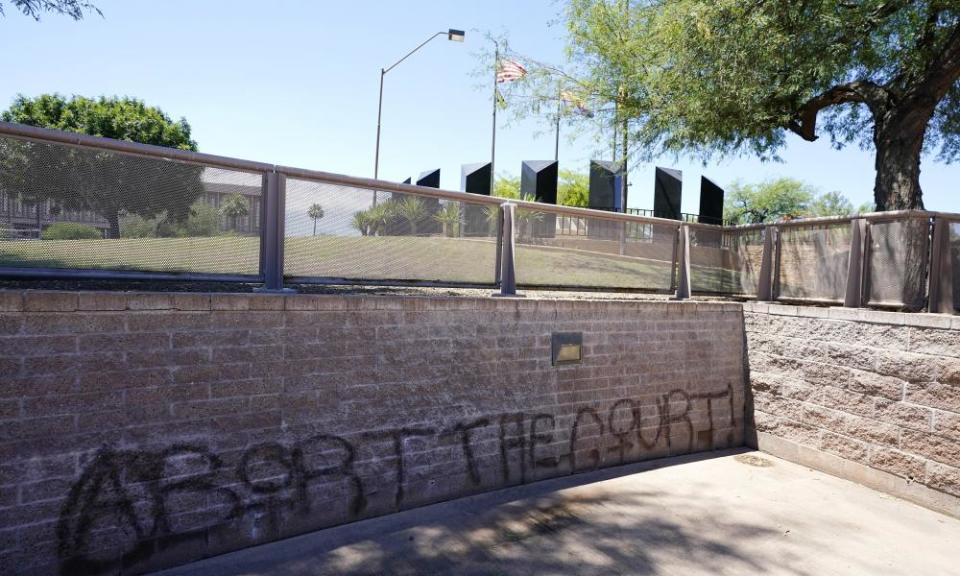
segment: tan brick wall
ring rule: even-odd
[[[960,517],[960,322],[948,316],[755,304],[744,304],[752,414],[748,407],[747,422],[756,426],[750,442],[764,450],[837,474]]]
[[[486,490],[596,467],[743,443],[743,325],[739,304],[573,301],[392,297],[0,292],[0,573],[85,574],[142,572],[326,526]],[[552,367],[549,335],[555,331],[582,331],[585,355],[583,365]],[[932,383],[911,393],[949,403],[951,397]],[[934,426],[957,426],[939,409]],[[912,422],[918,415],[896,411],[896,417]],[[933,483],[938,470],[925,467]]]

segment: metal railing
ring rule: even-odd
[[[693,290],[718,294],[754,297],[760,300],[898,309],[908,311],[954,312],[960,310],[960,284],[957,270],[960,259],[960,215],[925,211],[892,211],[853,216],[806,219],[770,224],[717,228],[704,231],[705,239],[691,239],[692,250],[707,253],[698,261],[694,256],[692,264]],[[711,290],[696,282],[698,271],[701,277],[712,274],[722,278],[720,290]],[[700,230],[700,226],[686,225],[692,230]]]
[[[952,312],[960,308],[960,215],[910,211],[732,227],[497,198],[354,177],[94,137],[0,122],[0,195],[8,200],[0,204],[0,277],[116,279],[259,282],[272,292],[292,283],[499,287],[502,294],[514,294],[517,286],[535,288],[638,290],[687,296],[697,293],[775,300]],[[54,217],[42,236],[2,210],[14,200],[70,213],[96,214],[98,226],[60,225]]]
[[[0,194],[19,201],[98,213],[104,224],[86,231],[69,228],[49,239],[25,241],[13,229],[20,223],[0,210],[0,277],[28,278],[123,279],[262,282],[266,290],[282,290],[285,283],[420,285],[498,287],[510,294],[509,278],[529,287],[673,291],[676,286],[676,252],[681,222],[503,199],[341,175],[146,145],[0,122]]]

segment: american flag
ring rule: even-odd
[[[527,74],[526,69],[519,63],[515,61],[506,59],[500,59],[497,63],[496,83],[503,83],[510,82],[521,79]]]

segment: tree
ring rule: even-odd
[[[787,218],[796,218],[806,213],[815,195],[815,190],[799,180],[783,178],[761,182],[757,184],[746,184],[736,181],[728,191],[724,208],[724,221],[733,224],[750,224],[774,222]]]
[[[520,178],[506,173],[502,173],[496,177],[494,184],[493,196],[498,197],[512,199],[520,199]]]
[[[248,200],[242,195],[237,193],[229,196],[222,202],[220,209],[221,215],[231,219],[233,229],[236,230],[238,227],[238,222],[239,218],[246,217],[249,213]]]
[[[960,4],[955,0],[824,0],[816,2],[757,2],[753,0],[635,0],[630,3],[630,16],[627,41],[598,44],[592,68],[602,75],[604,61],[615,60],[624,67],[609,73],[628,80],[627,91],[637,99],[631,112],[638,121],[633,144],[651,155],[667,152],[694,151],[705,155],[749,152],[771,159],[785,143],[787,132],[813,142],[824,131],[837,146],[856,143],[876,149],[874,199],[879,210],[923,208],[919,177],[921,153],[939,148],[940,157],[948,162],[960,157]],[[582,46],[584,36],[603,34],[607,24],[590,15],[619,8],[624,0],[570,0],[567,11],[570,49]]]
[[[43,12],[50,12],[68,16],[75,20],[82,20],[85,12],[95,12],[102,16],[102,12],[92,3],[81,0],[11,0],[11,4],[25,15],[39,21]],[[5,15],[3,4],[0,0],[0,16]]]
[[[587,207],[589,204],[589,176],[571,170],[561,169],[559,173],[558,198],[558,203],[562,205],[578,207]]]
[[[366,211],[367,229],[369,235],[386,235],[389,225],[397,215],[398,209],[397,203],[392,201],[386,201],[376,205]]]
[[[317,221],[323,218],[325,214],[321,204],[317,203],[313,203],[308,209],[307,213],[309,218],[313,220],[313,236],[317,235],[316,234]]]
[[[835,190],[816,197],[809,205],[808,214],[814,217],[820,217],[844,215],[853,215],[856,211],[851,201]]]
[[[844,216],[870,211],[867,205],[855,210],[851,201],[837,191],[820,194],[817,189],[799,180],[789,178],[770,179],[756,184],[733,183],[727,193],[724,209],[724,221],[732,225],[743,224],[770,223],[786,219],[811,217]]]
[[[444,237],[454,237],[458,236],[461,223],[461,208],[459,202],[447,201],[443,206],[433,217],[436,221],[440,223],[442,227],[442,233]]]
[[[188,219],[192,203],[204,192],[201,180],[202,167],[178,163],[165,162],[106,151],[0,139],[0,189],[34,204],[50,199],[65,210],[93,210],[109,222],[109,238],[120,237],[120,219],[122,214],[137,214],[145,219],[160,218],[176,224]],[[31,99],[19,95],[11,107],[0,115],[0,120],[187,150],[196,150],[196,144],[190,137],[190,127],[184,118],[174,122],[159,109],[132,98],[100,98],[95,100],[77,96],[69,98],[54,94]]]
[[[422,200],[416,197],[409,196],[401,200],[397,205],[397,214],[402,218],[408,222],[410,230],[410,234],[415,236],[417,233],[417,224],[427,216],[426,208]]]
[[[366,236],[371,234],[371,227],[372,223],[368,211],[358,211],[353,214],[351,221],[351,226],[361,233],[362,236]]]

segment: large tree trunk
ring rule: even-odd
[[[874,140],[876,148],[875,202],[877,211],[923,209],[922,192],[919,180],[921,155],[925,133],[935,108],[911,104],[902,105],[886,114],[875,116]],[[901,278],[873,277],[882,273],[883,268],[877,268],[871,275],[871,282],[887,283],[898,282],[902,288],[900,299],[904,310],[919,311],[926,305],[925,281],[927,273],[928,247],[926,230],[921,231],[903,222],[899,238],[887,238],[884,243],[895,248],[903,257],[904,268],[899,271]],[[871,252],[883,247],[876,239]],[[874,257],[883,258],[882,251]],[[892,271],[887,270],[885,274],[890,275]]]
[[[915,209],[923,209],[922,192],[919,179],[921,155],[926,130],[933,114],[934,108],[908,105],[901,105],[890,112],[875,117],[874,140],[876,151],[875,164],[876,172],[874,193],[877,211],[882,211]]]

